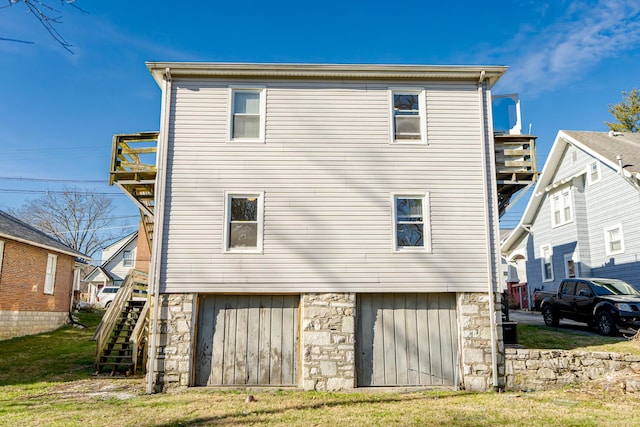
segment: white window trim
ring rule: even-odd
[[[57,255],[52,254],[48,254],[47,260],[47,264],[45,274],[44,293],[52,295],[54,294],[55,286],[55,282],[57,263]],[[52,271],[49,274],[50,266]]]
[[[389,122],[390,136],[390,144],[423,144],[427,143],[426,128],[427,130],[426,111],[426,92],[424,87],[389,87],[389,104],[390,118]],[[394,94],[405,94],[418,95],[419,109],[420,134],[421,138],[414,140],[395,140],[395,127],[394,104]]]
[[[621,223],[604,228],[605,252],[607,256],[621,254],[625,252],[625,248],[623,228]],[[609,237],[611,231],[619,228],[620,234],[620,239],[621,249],[616,251],[611,251],[610,248],[611,241]]]
[[[553,250],[551,244],[545,244],[540,247],[541,271],[542,282],[551,282],[554,280],[553,257]],[[550,277],[548,278],[545,277],[545,256],[544,258],[545,249],[549,250],[550,273]]]
[[[432,253],[432,233],[431,226],[430,203],[430,192],[425,192],[423,193],[399,193],[391,195],[392,227],[392,246],[394,252],[417,252]],[[396,199],[399,198],[421,198],[423,202],[424,235],[424,246],[420,247],[410,247],[398,246],[397,241],[397,222]]]
[[[133,267],[135,264],[135,251],[131,250],[123,250],[122,257],[123,262],[122,265],[126,267]],[[125,256],[126,252],[130,254],[130,258],[126,258]],[[130,264],[127,264],[127,261],[130,261]]]
[[[575,278],[579,276],[578,269],[578,264],[575,258],[574,253],[569,253],[563,255],[564,263],[565,277],[568,278]],[[568,261],[573,261],[574,265],[574,277],[570,276],[568,265]]]
[[[224,196],[224,207],[223,240],[223,253],[263,253],[263,235],[264,205],[264,192],[230,191],[225,191]],[[230,201],[232,197],[254,197],[258,198],[258,208],[257,219],[258,223],[257,232],[257,243],[255,248],[229,248],[229,238],[230,210],[231,206]]]
[[[555,228],[573,222],[575,214],[574,209],[573,197],[573,193],[571,190],[571,186],[569,186],[549,194],[549,198],[551,214],[551,220],[552,228]],[[555,195],[559,195],[559,202],[560,222],[556,223],[555,218],[555,204],[553,198]],[[570,211],[570,218],[565,218],[565,213],[564,194],[568,192],[569,198],[568,196]]]
[[[589,185],[591,185],[597,183],[601,180],[601,171],[600,162],[596,161],[594,161],[587,164],[586,169],[587,181]],[[594,164],[596,165],[597,175],[597,179],[593,180],[592,177],[591,173],[591,169]]]
[[[235,85],[229,86],[228,97],[228,118],[227,122],[228,130],[227,137],[229,142],[242,142],[265,143],[266,113],[266,86],[252,85]],[[260,95],[260,113],[259,138],[234,138],[233,131],[234,98],[234,91],[249,91],[258,92]]]
[[[4,251],[4,241],[2,240],[0,240],[0,276],[2,272],[3,257]]]

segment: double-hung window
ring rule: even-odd
[[[123,251],[123,266],[133,266],[133,252],[131,251]]]
[[[551,244],[541,246],[541,258],[542,276],[543,282],[553,281],[553,274],[552,253]]]
[[[0,240],[0,275],[1,277],[2,269],[3,260],[4,248],[4,241]]]
[[[423,90],[391,90],[392,117],[392,127],[391,132],[392,138],[392,142],[401,143],[409,143],[422,142],[426,141],[425,134],[425,96]]]
[[[429,211],[429,195],[427,193],[418,195],[394,195],[393,200],[394,250],[398,251],[405,250],[414,250],[431,251],[431,243]]]
[[[618,223],[617,225],[611,226],[604,229],[605,237],[605,247],[607,256],[612,255],[620,254],[625,252],[625,248],[623,236],[622,225]]]
[[[542,282],[549,282],[553,281],[553,253],[551,250],[551,245],[545,245],[540,247],[540,264],[542,268]]]
[[[230,122],[229,127],[231,140],[258,141],[264,141],[265,115],[265,88],[234,88],[230,89],[231,96],[230,117]]]
[[[262,220],[263,212],[263,193],[226,193],[225,220],[225,251],[230,252],[262,252],[263,232]]]
[[[57,255],[52,254],[48,254],[46,270],[45,278],[44,291],[45,294],[53,294],[54,290],[56,270],[57,260]]]
[[[599,163],[598,161],[594,161],[587,166],[587,172],[588,182],[589,184],[593,184],[597,183],[600,179],[600,168]]]
[[[571,186],[551,194],[550,198],[551,202],[552,220],[552,226],[554,227],[566,224],[573,220],[573,214],[571,192]]]

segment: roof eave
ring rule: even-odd
[[[507,70],[507,66],[426,65],[387,65],[365,64],[309,64],[245,63],[170,62],[147,62],[146,65],[160,87],[168,69],[172,78],[196,78],[200,77],[215,78],[280,78],[303,79],[307,78],[322,79],[358,79],[407,80],[411,81],[420,80],[458,80],[465,81],[474,80],[481,81],[487,79],[492,87]]]
[[[92,258],[79,252],[66,250],[43,244],[34,242],[26,239],[3,233],[0,233],[0,237],[6,238],[12,240],[22,243],[37,247],[51,251],[68,255],[78,258],[86,260],[90,262],[92,261]]]

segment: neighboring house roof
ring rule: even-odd
[[[557,135],[534,191],[519,223],[512,233],[502,242],[501,249],[502,254],[508,254],[518,246],[527,233],[527,229],[533,222],[544,199],[543,196],[546,191],[573,178],[574,177],[560,177],[562,182],[553,181],[567,145],[572,145],[585,152],[594,158],[614,169],[619,171],[625,177],[632,180],[640,180],[640,134],[628,132],[606,132],[570,131],[560,130]],[[618,156],[622,156],[620,163]]]
[[[116,248],[108,259],[104,260],[100,266],[97,266],[86,275],[83,281],[88,281],[93,280],[93,276],[98,272],[102,272],[105,276],[111,280],[113,280],[113,276],[109,272],[106,267],[110,262],[116,258],[127,246],[131,242],[138,236],[138,230],[128,235],[108,247],[109,248]]]
[[[60,242],[54,238],[24,222],[14,217],[3,211],[0,211],[0,236],[56,252],[87,260],[91,260],[90,257]]]

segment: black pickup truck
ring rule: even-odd
[[[565,318],[580,322],[584,322],[595,328],[603,335],[613,335],[617,333],[619,327],[639,329],[640,325],[640,293],[631,285],[621,280],[600,278],[574,278],[562,280],[556,294],[541,294],[540,306],[546,326],[557,326],[560,319]]]

